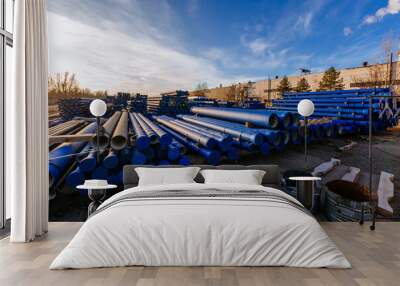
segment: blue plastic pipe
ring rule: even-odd
[[[108,169],[105,168],[101,166],[99,166],[92,172],[91,177],[93,179],[99,179],[106,180],[108,177]]]
[[[340,110],[336,110],[332,112],[324,111],[315,111],[313,114],[313,116],[318,117],[337,117],[349,119],[357,119],[355,120],[361,119],[365,119],[367,115],[355,114],[343,112],[340,111]],[[290,108],[272,107],[268,107],[268,109],[275,110],[280,110],[297,111],[297,108]]]
[[[359,103],[340,103],[336,102],[322,103],[316,100],[317,101],[313,101],[315,108],[318,109],[335,108],[339,110],[343,109],[341,108],[348,109],[365,109],[369,108],[369,103],[365,104]],[[276,102],[275,101],[274,106],[285,107],[297,107],[298,103],[294,102],[293,103],[285,102]],[[379,103],[373,103],[372,107],[373,109],[377,109],[381,106],[380,105]]]
[[[236,139],[234,139],[232,143],[233,143],[233,147],[234,146],[241,149],[245,150],[249,152],[253,152],[257,150],[257,145],[254,144],[250,142],[244,141],[240,141]],[[259,145],[260,146],[263,144]]]
[[[200,117],[187,115],[182,115],[180,118],[188,122],[196,124],[205,127],[224,133],[229,134],[241,140],[249,141],[257,145],[261,145],[264,140],[264,136],[260,133],[249,128],[244,127],[234,127],[231,125],[227,126],[224,121],[204,117]]]
[[[68,186],[75,187],[78,185],[83,184],[85,180],[85,175],[83,171],[81,170],[79,166],[77,167],[67,175],[65,181]]]
[[[314,138],[318,140],[322,139],[324,134],[323,135],[323,131],[318,124],[310,124],[309,126],[311,131],[311,135],[313,139]]]
[[[191,161],[189,157],[185,155],[183,156],[179,159],[179,164],[185,166],[187,166],[191,164]]]
[[[215,139],[204,134],[202,134],[193,129],[190,129],[186,127],[181,126],[175,123],[171,118],[164,116],[158,116],[160,117],[156,117],[157,123],[158,122],[175,131],[197,143],[198,143],[205,147],[209,149],[215,149],[217,145],[217,141]]]
[[[168,160],[173,161],[177,160],[181,155],[181,150],[177,147],[171,144],[168,147],[167,156]]]
[[[90,172],[94,170],[97,164],[96,153],[96,151],[94,150],[89,151],[92,146],[90,143],[86,146],[89,146],[89,150],[88,148],[89,153],[83,158],[79,160],[79,166],[82,171],[88,173],[86,172]]]
[[[165,146],[171,143],[172,139],[172,138],[169,134],[164,131],[156,124],[142,114],[139,113],[138,115],[154,132],[158,135],[160,144]]]
[[[145,155],[146,159],[147,163],[148,162],[152,161],[155,157],[155,153],[153,148],[151,146],[141,152]]]
[[[275,112],[271,112],[264,109],[262,113],[258,112],[254,112],[254,110],[250,110],[230,108],[210,107],[192,107],[191,110],[192,113],[213,117],[221,119],[239,122],[244,123],[248,122],[254,124],[254,125],[273,129],[278,128],[279,123],[279,119]]]
[[[139,123],[133,115],[132,113],[129,113],[129,117],[132,125],[136,140],[135,139],[137,149],[142,150],[146,149],[150,144],[150,140],[142,128]]]
[[[123,171],[122,169],[115,172],[114,172],[107,178],[108,183],[118,185],[122,185],[123,183]]]
[[[263,129],[252,129],[255,130],[261,133],[267,140],[271,145],[276,146],[281,144],[281,142],[285,140],[285,133],[279,130]]]
[[[82,141],[80,142],[64,143],[52,150],[49,154],[49,187],[53,187],[55,184],[61,177],[64,173],[71,165],[74,162],[75,156],[78,152],[80,152],[87,143],[88,142]],[[95,122],[90,124],[81,131],[77,133],[77,135],[88,134],[95,134],[97,126]]]
[[[141,151],[137,150],[135,150],[132,155],[131,162],[133,164],[138,165],[142,165],[146,163],[146,157]]]
[[[183,136],[176,132],[164,126],[160,126],[163,130],[169,133],[178,141],[194,152],[195,152],[204,157],[209,164],[214,165],[218,165],[221,155],[218,151],[214,150],[212,150],[198,146],[199,145],[194,142],[189,140]]]
[[[177,140],[173,139],[170,145],[171,146],[178,148],[180,150],[180,154],[182,155],[186,154],[187,151],[185,146],[179,142]]]
[[[334,132],[334,128],[332,124],[330,123],[322,123],[321,125],[323,129],[323,131],[325,135],[325,136],[330,138],[335,136]]]
[[[131,148],[129,147],[127,147],[120,151],[119,156],[119,160],[120,164],[125,165],[125,164],[129,164],[131,160]]]
[[[102,161],[101,166],[107,169],[113,169],[117,167],[119,163],[119,160],[117,152],[111,149],[106,156]]]
[[[348,126],[342,125],[336,125],[337,131],[338,134],[340,135],[353,134],[355,130],[355,127],[352,125],[346,125]]]
[[[259,146],[261,153],[265,156],[267,156],[270,152],[270,147],[268,143],[264,143]]]
[[[215,139],[218,143],[218,145],[221,151],[227,151],[232,146],[231,141],[232,143],[232,137],[226,134],[225,134],[207,129],[196,125],[191,124],[187,122],[179,120],[174,120],[173,122],[177,124],[187,128],[192,129],[200,133]]]
[[[238,148],[232,147],[230,148],[224,152],[224,153],[229,161],[237,161],[239,159],[239,155],[240,153]]]
[[[146,122],[140,117],[138,113],[132,113],[133,117],[135,117],[135,118],[143,130],[150,140],[152,144],[157,143],[159,139],[158,135],[154,132],[152,128],[146,124]]]
[[[299,128],[294,126],[292,126],[289,130],[290,135],[291,143],[296,145],[301,143],[301,141],[299,132]]]
[[[371,88],[367,89],[350,89],[346,90],[324,91],[309,92],[291,93],[286,93],[284,94],[284,98],[294,98],[307,97],[307,98],[315,96],[332,96],[330,97],[339,96],[344,96],[349,97],[349,96],[353,97],[357,96],[361,97],[370,94],[390,94],[390,89],[388,88]]]
[[[283,111],[279,111],[281,112],[276,112],[277,117],[278,115],[279,124],[279,128],[287,129],[291,127],[293,124],[293,115],[291,112]],[[271,112],[265,109],[255,109],[250,111],[262,114],[268,113]]]

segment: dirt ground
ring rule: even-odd
[[[357,167],[361,170],[363,185],[368,185],[369,164],[368,151],[369,147],[367,135],[356,135],[351,136],[329,139],[319,142],[312,142],[308,147],[308,152],[307,161],[305,161],[304,150],[304,145],[293,145],[280,152],[272,152],[266,157],[259,154],[242,154],[238,163],[243,165],[264,164],[276,164],[280,167],[282,172],[289,170],[297,170],[312,171],[316,166],[333,158],[340,159],[342,165]],[[400,214],[400,127],[374,135],[372,142],[372,154],[373,162],[372,166],[373,180],[373,191],[376,191],[379,180],[380,171],[388,172],[394,174],[395,196],[391,204],[394,209],[396,215]],[[352,142],[357,143],[349,150],[340,152],[339,148]],[[194,158],[193,164],[202,163],[200,158]],[[232,164],[232,162],[221,162],[221,164]],[[341,179],[339,177],[333,179]]]

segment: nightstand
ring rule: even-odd
[[[316,181],[320,181],[321,179],[320,177],[306,176],[299,176],[297,177],[289,177],[290,180],[296,181],[297,194],[297,198],[307,209],[312,210],[314,205],[315,183]]]
[[[100,206],[104,199],[106,195],[107,190],[109,189],[113,189],[117,188],[117,185],[110,185],[106,183],[107,184],[101,185],[95,185],[89,184],[88,185],[86,181],[84,185],[80,185],[75,188],[80,189],[87,189],[88,191],[88,196],[92,202],[89,204],[88,209],[88,217],[97,210],[98,207]]]

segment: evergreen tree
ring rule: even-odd
[[[287,92],[291,90],[292,89],[289,81],[287,76],[284,76],[280,82],[277,88],[277,89],[282,95],[285,92]]]
[[[311,87],[306,79],[307,78],[302,77],[297,83],[296,87],[293,89],[297,92],[307,92],[311,91]]]
[[[326,70],[324,74],[322,79],[319,84],[319,90],[341,90],[344,88],[343,79],[344,78],[340,78],[340,72],[336,71],[335,67],[330,67],[330,68]]]

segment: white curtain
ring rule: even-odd
[[[11,188],[11,233],[10,242],[26,242],[30,241],[46,232],[48,228],[48,139],[47,135],[48,121],[47,83],[48,71],[48,64],[46,0],[15,0],[14,47],[13,95],[6,99],[6,139],[6,187]]]

